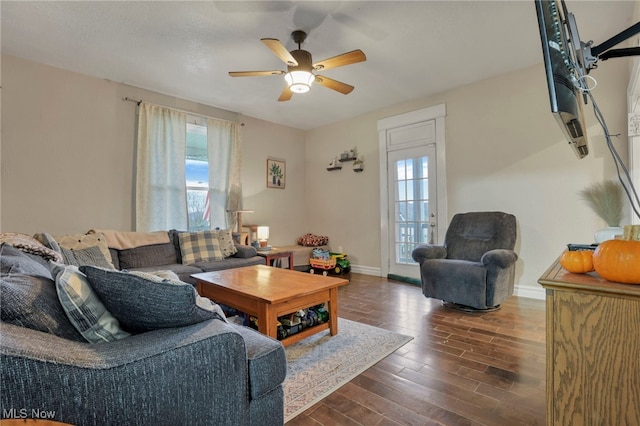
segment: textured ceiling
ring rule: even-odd
[[[409,100],[422,97],[542,62],[535,8],[532,0],[496,1],[349,1],[327,2],[295,1],[165,2],[5,1],[1,3],[1,41],[2,53],[191,100],[300,129],[310,129]],[[298,28],[310,34],[302,48],[311,52],[315,61],[356,49],[364,50],[368,61],[322,72],[325,76],[356,86],[351,94],[345,96],[316,84],[308,94],[296,95],[288,102],[276,102],[285,84],[281,76],[230,78],[227,71],[285,69],[284,64],[260,42],[260,38],[278,38],[291,50],[296,48],[289,34]],[[632,24],[633,1],[568,1],[567,6],[576,16],[582,40],[601,42]]]

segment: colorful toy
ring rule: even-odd
[[[308,271],[313,274],[316,272],[314,268],[318,269],[325,276],[331,273],[335,274],[348,273],[350,270],[350,262],[347,258],[347,254],[341,253],[329,252],[328,250],[318,249],[313,249],[310,261],[311,269]]]

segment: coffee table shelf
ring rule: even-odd
[[[191,276],[197,280],[197,290],[200,295],[229,306],[247,314],[255,316],[258,321],[258,330],[262,333],[277,339],[277,327],[278,317],[326,302],[329,318],[327,322],[306,328],[281,340],[285,346],[298,341],[315,333],[329,329],[332,336],[338,333],[338,302],[338,287],[348,284],[348,280],[342,278],[314,275],[288,269],[274,268],[263,265],[252,266],[195,274]]]

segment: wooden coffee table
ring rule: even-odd
[[[200,295],[216,302],[224,304],[258,318],[258,331],[273,338],[277,338],[277,318],[312,306],[328,302],[329,321],[307,328],[282,340],[284,346],[291,344],[323,330],[329,329],[332,336],[338,333],[338,287],[348,284],[348,280],[335,277],[328,277],[261,265],[252,266],[195,274],[191,276],[197,280],[197,290]]]

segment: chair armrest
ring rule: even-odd
[[[41,408],[57,412],[54,419],[65,423],[97,425],[107,420],[115,424],[179,424],[197,412],[200,420],[207,424],[223,424],[233,418],[235,424],[248,424],[249,388],[247,351],[243,337],[232,325],[218,320],[211,320],[185,327],[158,330],[131,336],[114,342],[92,344],[67,340],[53,335],[5,323],[1,323],[0,370],[2,385],[1,404],[3,408],[12,407]]]
[[[230,257],[243,258],[250,258],[256,256],[257,256],[257,252],[255,248],[251,246],[247,245],[242,245],[236,244],[235,246],[237,250],[237,252]]]
[[[482,256],[480,260],[482,264],[486,266],[493,265],[505,269],[513,265],[517,260],[518,256],[514,251],[505,249],[495,249],[487,252]]]
[[[412,250],[412,256],[413,260],[421,264],[428,259],[442,259],[446,258],[447,254],[446,248],[442,246],[426,245],[421,245]]]

